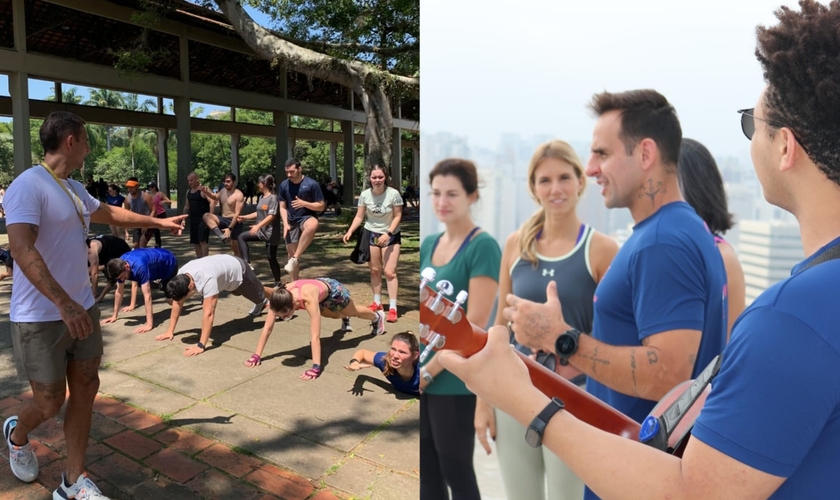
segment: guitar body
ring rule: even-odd
[[[559,375],[517,351],[528,369],[531,380],[535,387],[549,397],[557,397],[564,401],[566,410],[572,413],[577,418],[604,431],[630,439],[639,441],[641,425]],[[431,289],[427,287],[420,290],[420,340],[429,349],[447,349],[455,351],[468,358],[486,346],[487,332],[470,323],[461,312],[458,305],[452,303]],[[669,437],[667,451],[681,456],[694,422],[709,391],[707,384],[686,413],[682,408],[682,418]],[[686,381],[671,390],[654,409],[652,415],[658,417],[667,412],[673,412],[671,405],[692,387],[693,381]]]

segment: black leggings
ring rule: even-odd
[[[155,228],[150,230],[154,237],[157,248],[161,248],[161,234],[160,229]],[[155,215],[155,219],[156,218],[164,219],[168,217],[166,212],[160,213],[162,214]],[[147,244],[148,246],[148,241]]]
[[[277,257],[278,245],[272,245],[266,241],[266,251],[268,260],[275,283],[279,283],[281,275],[281,269]],[[238,237],[238,243],[242,259],[247,263],[250,263],[250,258],[248,242],[253,241],[265,241],[256,235],[251,235],[249,231],[243,231]]]
[[[420,397],[420,500],[445,500],[450,498],[447,486],[452,492],[452,500],[481,500],[473,465],[473,456],[475,440],[474,417],[477,398],[473,395],[437,395],[423,393]]]

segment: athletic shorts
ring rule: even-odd
[[[21,380],[30,380],[43,383],[54,383],[66,380],[68,361],[83,361],[103,356],[103,343],[100,322],[100,308],[95,305],[87,311],[92,321],[93,329],[92,334],[81,340],[72,338],[65,323],[61,320],[46,322],[11,322],[11,335],[17,371]]]
[[[328,286],[328,290],[327,297],[318,304],[321,309],[327,309],[334,312],[340,312],[350,303],[350,294],[348,289],[335,279],[327,278],[318,278],[318,281],[322,282]]]
[[[189,217],[190,244],[209,243],[209,229],[203,221],[201,217],[193,218],[195,217]]]
[[[399,232],[392,235],[387,243],[385,247],[401,244],[401,233]],[[377,233],[368,231],[370,235],[369,244],[372,246],[378,246],[378,240],[383,233]]]
[[[307,220],[314,217],[312,216],[306,216],[299,219],[294,222],[295,223],[289,222],[289,229],[287,235],[286,233],[285,242],[287,244],[293,244],[298,242],[302,233],[302,227]]]
[[[237,240],[239,235],[243,232],[243,224],[237,223],[231,230],[231,240]],[[232,220],[231,218],[219,217],[219,223],[218,227],[222,230],[230,228]]]

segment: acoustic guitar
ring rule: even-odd
[[[663,451],[681,456],[693,425],[710,390],[710,382],[719,369],[721,357],[717,356],[696,379],[684,382],[673,389],[660,401],[644,422],[640,424],[557,374],[517,351],[527,368],[533,385],[548,397],[558,397],[565,402],[565,409],[581,420],[602,430],[630,439],[642,441]],[[421,273],[420,308],[420,340],[426,347],[420,358],[421,365],[432,351],[445,348],[457,352],[465,358],[475,354],[485,346],[488,333],[468,321],[461,306],[467,300],[467,292],[459,292],[454,302],[446,298],[454,293],[453,286],[443,279],[436,284],[437,292],[426,285],[434,279],[434,269],[428,268]]]

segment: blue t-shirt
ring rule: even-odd
[[[593,337],[610,345],[623,346],[639,346],[646,337],[669,330],[686,329],[703,331],[692,376],[696,376],[714,357],[722,352],[726,341],[727,318],[726,277],[722,259],[711,234],[691,206],[682,201],[664,205],[655,213],[635,226],[632,235],[622,247],[596,289],[594,306]],[[657,402],[622,394],[609,388],[589,377],[586,390],[641,424]]]
[[[712,384],[713,388],[692,432],[693,436],[715,449],[755,469],[787,479],[770,498],[774,500],[785,499],[837,498],[840,485],[840,382],[840,310],[837,306],[837,287],[840,282],[840,260],[833,260],[802,271],[807,264],[830,247],[840,244],[838,238],[795,267],[791,276],[766,290],[742,314],[733,327],[731,340],[725,351],[720,371]]]
[[[292,208],[292,202],[296,197],[307,202],[318,202],[324,200],[323,194],[318,183],[314,180],[305,176],[299,184],[294,184],[288,179],[284,180],[280,185],[278,189],[278,194],[279,200],[285,202],[288,215],[288,220],[291,225],[296,225],[303,218],[309,216],[317,216],[318,213],[307,208]]]
[[[404,380],[397,372],[386,376],[386,379],[390,381],[395,388],[400,391],[408,394],[419,395],[419,367],[415,365],[413,374],[410,381]],[[386,360],[385,361],[386,352],[377,352],[374,357],[374,366],[384,372]]]
[[[130,251],[120,257],[130,265],[129,280],[137,282],[141,285],[153,280],[166,279],[173,277],[177,273],[178,265],[177,259],[171,251],[157,248],[141,248]]]
[[[106,202],[108,205],[117,206],[121,207],[125,201],[125,197],[120,194],[119,194],[115,196],[107,195],[106,198]]]
[[[0,264],[9,267],[13,266],[13,261],[10,253],[8,250],[0,248]]]

